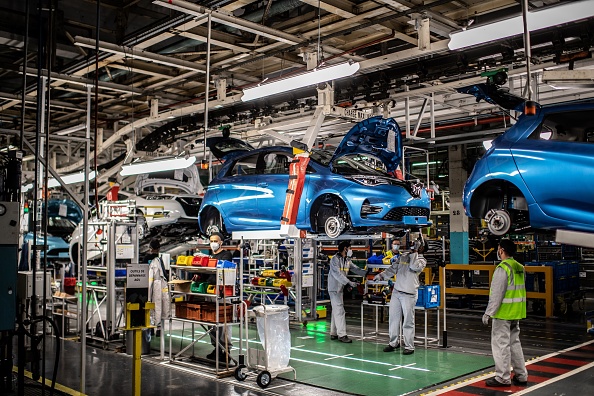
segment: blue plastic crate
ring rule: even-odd
[[[431,285],[429,286],[423,286],[419,287],[418,292],[418,297],[416,305],[421,307],[428,308],[432,308],[440,306],[440,285]]]
[[[569,283],[567,278],[563,277],[562,278],[558,278],[554,279],[554,284],[553,293],[564,293],[568,291],[568,289]]]

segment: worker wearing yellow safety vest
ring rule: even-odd
[[[491,341],[492,353],[495,363],[495,377],[488,379],[485,384],[492,387],[505,387],[513,384],[519,386],[526,386],[528,374],[526,369],[524,357],[519,337],[520,329],[518,320],[526,318],[526,296],[524,267],[512,257],[516,252],[515,244],[510,239],[501,239],[497,251],[498,258],[502,260],[495,270],[492,278],[489,301],[486,311],[483,317],[483,324],[488,325],[489,318],[493,318],[492,323]],[[512,379],[510,365],[515,373]]]

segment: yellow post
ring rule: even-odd
[[[141,396],[141,358],[142,336],[142,329],[133,329],[134,335],[133,360],[133,396]]]

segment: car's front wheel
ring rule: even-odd
[[[203,233],[209,236],[214,232],[220,232],[225,236],[226,232],[221,214],[216,208],[210,206],[204,209],[200,215],[200,226],[202,233]]]
[[[350,219],[347,207],[341,199],[331,195],[327,195],[318,199],[312,208],[311,224],[314,231],[318,233],[324,233],[331,238],[336,238],[348,229],[350,228]]]
[[[487,212],[485,217],[485,221],[490,232],[494,235],[499,236],[504,235],[510,231],[512,224],[511,216],[506,210],[500,209],[492,209]]]

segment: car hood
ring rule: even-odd
[[[209,148],[212,154],[218,159],[222,161],[226,161],[229,157],[235,155],[253,150],[255,148],[248,143],[241,140],[233,138],[219,136],[217,137],[206,138],[206,144]]]
[[[166,171],[156,172],[138,175],[135,182],[135,191],[136,195],[140,195],[147,190],[156,187],[163,187],[177,189],[186,194],[201,194],[203,189],[199,177],[197,167],[193,165],[187,168],[174,171]]]
[[[472,95],[476,97],[477,101],[484,100],[489,103],[496,105],[508,110],[514,110],[523,113],[524,111],[524,107],[525,99],[509,92],[505,89],[493,84],[480,83],[474,85],[458,88],[456,90],[461,93]]]
[[[356,124],[345,136],[335,151],[330,164],[336,159],[346,155],[359,154],[366,154],[380,159],[385,165],[388,172],[394,171],[398,166],[402,158],[402,150],[401,131],[396,121],[392,118],[385,119],[379,115],[362,121]]]

